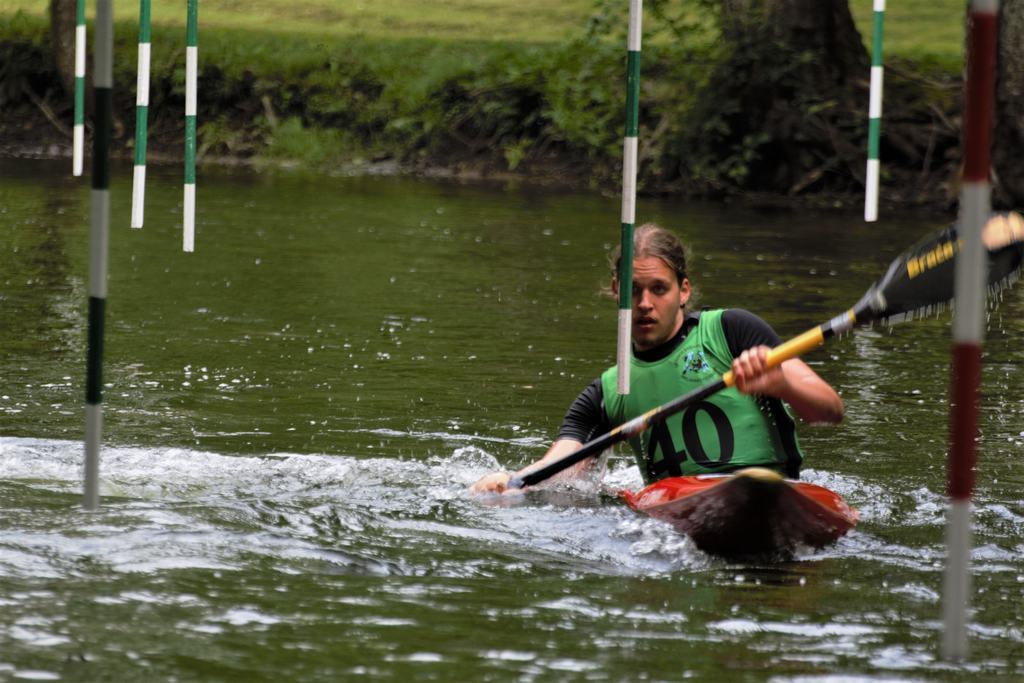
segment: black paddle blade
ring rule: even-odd
[[[954,276],[956,257],[961,247],[956,224],[910,248],[893,261],[884,277],[872,286],[853,309],[858,323],[880,320],[898,322],[934,312],[948,304],[954,298]],[[982,240],[988,252],[988,284],[991,291],[999,290],[1013,283],[1019,275],[1024,259],[1024,221],[1019,214],[1012,212],[993,215],[982,229]]]

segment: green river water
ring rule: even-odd
[[[467,496],[466,487],[488,470],[518,467],[541,455],[575,394],[614,360],[616,303],[597,294],[606,277],[605,251],[619,239],[617,197],[384,177],[341,177],[206,170],[199,177],[196,253],[181,252],[181,176],[179,168],[150,168],[145,228],[129,229],[131,168],[116,167],[113,178],[100,512],[81,511],[89,200],[88,180],[71,178],[69,161],[0,161],[0,680],[101,681],[972,681],[1024,679],[1024,350],[1024,293],[1010,289],[989,319],[976,500],[969,659],[952,665],[939,658],[944,539],[950,315],[858,331],[806,357],[841,392],[848,414],[840,427],[801,426],[806,479],[835,489],[861,512],[860,526],[833,547],[774,564],[734,564],[706,556],[662,523],[639,516],[616,500],[615,491],[641,484],[628,457],[613,456],[601,484],[543,491],[498,501]],[[898,251],[941,224],[925,218],[899,215],[869,226],[851,214],[768,211],[646,200],[637,214],[679,230],[693,250],[691,274],[707,307],[742,306],[760,314],[787,338],[852,306]]]

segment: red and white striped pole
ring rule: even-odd
[[[943,601],[944,635],[942,642],[942,657],[948,660],[963,659],[967,653],[967,620],[970,587],[971,519],[971,498],[973,493],[981,370],[981,359],[985,328],[986,253],[981,238],[982,229],[991,214],[989,174],[996,52],[998,0],[971,0],[968,30],[968,62],[964,114],[963,148],[964,162],[959,218],[962,247],[956,263],[955,290],[956,312],[953,327],[949,463],[948,468],[950,504],[947,520],[946,537],[948,553],[944,582]]]

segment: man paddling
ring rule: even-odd
[[[584,443],[653,408],[702,385],[732,369],[736,386],[708,397],[675,416],[653,425],[629,440],[646,484],[668,476],[729,472],[751,466],[768,467],[790,477],[798,477],[802,458],[793,421],[783,403],[806,422],[838,423],[845,409],[836,391],[800,359],[790,359],[773,368],[767,368],[767,351],[782,342],[772,328],[758,317],[742,309],[691,311],[688,306],[694,294],[687,275],[686,252],[674,234],[652,223],[635,229],[633,262],[631,394],[617,395],[617,368],[608,369],[579,395],[568,411],[554,443],[540,460],[517,473],[497,472],[484,476],[471,487],[472,492],[504,492],[510,479],[576,451]],[[593,457],[565,471],[560,476],[577,476],[591,467]],[[618,295],[618,254],[613,255],[611,291]]]

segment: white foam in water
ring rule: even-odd
[[[354,505],[402,506],[402,500],[383,492],[378,484],[396,471],[423,482],[425,466],[380,459],[363,461],[341,456],[279,454],[257,457],[228,456],[174,448],[106,448],[102,451],[101,482],[103,505],[97,514],[84,514],[61,498],[53,499],[57,507],[42,514],[19,511],[6,516],[10,525],[0,557],[0,570],[12,575],[61,577],[80,560],[90,558],[120,573],[150,573],[181,569],[224,571],[244,568],[256,557],[268,557],[287,573],[293,564],[321,563],[361,574],[389,574],[389,564],[363,554],[359,521],[350,524]],[[0,481],[15,482],[33,489],[76,494],[81,490],[82,444],[78,442],[2,437],[0,441]],[[351,534],[355,551],[335,549],[330,538],[324,539],[324,532]],[[326,499],[332,505],[318,514],[318,504]]]
[[[54,681],[61,680],[62,677],[57,673],[44,670],[22,669],[17,669],[12,675],[13,679],[18,680],[47,681]]]
[[[57,525],[35,535],[17,529],[17,549],[0,557],[0,565],[24,575],[59,576],[80,557],[95,557],[118,572],[151,573],[179,569],[226,571],[245,566],[247,553],[273,558],[287,572],[291,563],[323,562],[363,574],[385,575],[397,571],[416,571],[408,556],[425,563],[443,544],[497,544],[523,549],[527,563],[555,561],[603,574],[663,572],[678,566],[677,560],[663,555],[678,538],[665,528],[660,552],[632,552],[633,540],[615,533],[622,520],[636,518],[625,506],[599,505],[600,481],[583,480],[523,497],[504,497],[502,507],[487,506],[466,490],[481,475],[500,467],[496,458],[475,444],[421,462],[384,458],[291,454],[232,456],[180,448],[104,447],[101,457],[101,512],[84,516],[73,510],[64,515],[72,526]],[[0,479],[37,489],[77,495],[81,488],[82,446],[80,442],[1,437],[0,442]],[[634,472],[615,471],[612,479],[630,483],[639,476]],[[338,533],[352,552],[329,547]],[[451,574],[473,573],[477,569],[453,566]]]
[[[222,490],[249,489],[251,493],[267,493],[267,489],[280,492],[306,488],[320,484],[336,484],[347,481],[355,471],[353,458],[328,456],[275,454],[261,457],[223,455],[177,448],[142,448],[104,447],[101,456],[101,495],[140,498],[164,496],[189,498]],[[34,485],[64,489],[69,484],[78,485],[81,479],[82,447],[80,442],[43,440],[0,437],[0,480],[28,480]]]
[[[611,465],[606,472],[603,481],[605,486],[612,490],[620,490],[624,489],[635,490],[643,487],[643,480],[638,467],[634,464],[620,461]]]
[[[668,525],[609,500],[621,489],[639,489],[643,484],[638,468],[626,458],[615,458],[602,477],[547,484],[525,495],[482,497],[468,494],[468,487],[484,474],[502,468],[500,460],[475,442],[423,461],[331,455],[277,453],[260,456],[232,456],[180,448],[107,447],[102,450],[101,491],[105,503],[99,515],[62,514],[72,527],[53,526],[37,532],[25,529],[29,522],[16,522],[7,538],[18,546],[0,552],[0,567],[20,575],[61,576],[78,557],[98,557],[118,572],[149,573],[185,568],[229,571],[246,565],[245,553],[271,558],[284,573],[310,562],[371,575],[411,572],[448,546],[479,545],[482,561],[445,569],[446,574],[465,575],[483,571],[481,563],[571,566],[586,573],[644,575],[703,570],[721,565]],[[82,445],[76,441],[0,437],[0,479],[36,489],[78,495],[81,489]],[[887,491],[852,477],[807,469],[804,479],[836,490],[861,511],[861,521],[889,523],[895,505]],[[817,557],[869,556],[898,565],[924,569],[936,561],[931,552],[911,551],[856,529],[833,547],[812,553]],[[938,496],[922,489],[913,493],[915,505],[906,524],[939,524]]]
[[[706,624],[709,629],[732,633],[770,632],[791,635],[814,637],[836,636],[841,637],[857,637],[876,634],[884,630],[876,627],[854,624],[834,623],[796,623],[772,621],[760,621],[748,619],[728,619]]]

